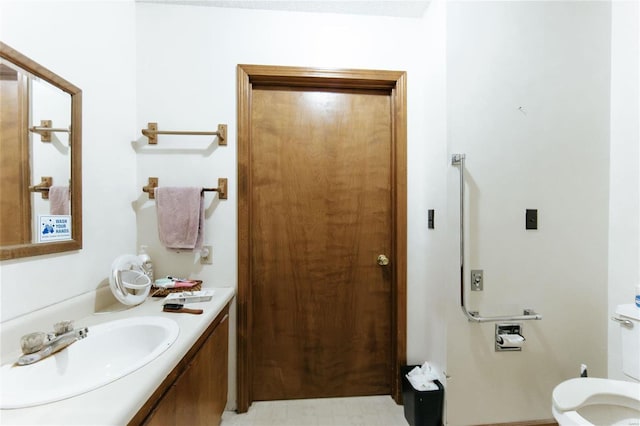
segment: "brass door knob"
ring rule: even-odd
[[[382,254],[380,254],[377,259],[377,261],[378,265],[383,266],[385,266],[389,264],[389,259],[386,255]]]

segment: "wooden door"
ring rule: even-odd
[[[399,330],[398,300],[398,273],[404,266],[403,250],[398,248],[398,197],[399,170],[398,157],[404,157],[398,147],[397,95],[393,88],[371,85],[342,84],[336,84],[336,80],[298,79],[275,83],[272,79],[252,81],[248,109],[250,145],[239,149],[240,173],[246,172],[247,194],[240,190],[239,209],[247,205],[247,234],[246,247],[240,242],[240,251],[247,255],[239,264],[246,269],[247,282],[239,285],[241,304],[245,290],[250,296],[247,329],[239,325],[239,333],[248,335],[247,366],[251,379],[238,385],[249,387],[250,400],[267,400],[385,394],[395,393],[398,360],[404,357],[404,330]],[[389,265],[378,265],[379,254],[392,259]]]

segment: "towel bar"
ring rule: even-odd
[[[43,176],[40,183],[29,187],[28,188],[30,192],[40,192],[42,199],[49,199],[49,190],[52,185],[53,181],[52,177],[48,176]]]
[[[71,132],[70,128],[52,128],[52,120],[41,120],[40,126],[31,126],[28,130],[41,136],[41,142],[51,142],[52,132],[62,132],[69,133]]]
[[[147,128],[142,130],[142,134],[148,138],[148,144],[158,144],[157,135],[163,134],[166,135],[215,135],[219,138],[218,144],[222,146],[227,144],[227,124],[218,124],[218,131],[179,131],[163,130],[165,131],[158,130],[157,122],[149,122]]]
[[[156,177],[149,177],[148,180],[148,184],[145,186],[143,186],[142,191],[147,193],[149,194],[148,198],[151,199],[155,199],[155,195],[154,191],[157,186],[158,188],[158,178]]]
[[[218,188],[202,188],[202,192],[218,192],[218,199],[227,199],[227,178],[218,178]],[[149,194],[149,199],[155,199],[155,190],[158,186],[158,177],[148,177],[148,184],[142,188],[142,191]]]

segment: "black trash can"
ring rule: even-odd
[[[401,366],[401,373],[402,387],[404,410],[404,414],[406,419],[411,426],[442,426],[442,418],[444,395],[444,389],[441,383],[437,379],[433,382],[438,386],[438,390],[421,391],[415,390],[405,375],[417,366]]]

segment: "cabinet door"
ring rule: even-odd
[[[227,401],[227,385],[228,371],[227,367],[228,335],[228,317],[225,317],[210,336],[194,359],[186,372],[176,383],[176,404],[177,424],[190,425],[216,425],[221,423],[221,417]]]
[[[207,339],[185,371],[170,388],[149,418],[147,424],[155,426],[174,425],[219,425],[227,400],[228,374],[227,366],[228,362],[228,315],[226,315]]]
[[[176,395],[177,393],[175,383],[169,389],[162,398],[162,399],[144,423],[145,425],[160,426],[175,426],[179,424],[175,411],[177,405],[176,400]]]

